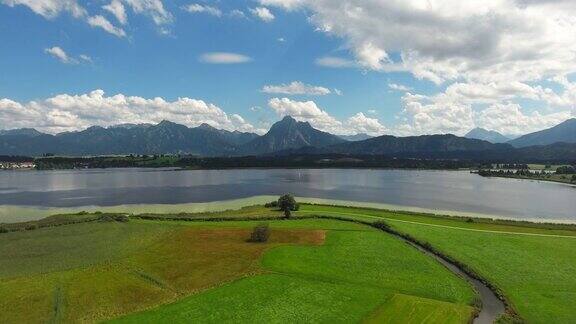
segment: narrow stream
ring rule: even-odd
[[[409,241],[404,240],[409,244],[425,254],[433,258],[442,264],[452,272],[464,278],[471,283],[479,294],[482,303],[482,307],[478,316],[474,319],[473,323],[478,324],[491,324],[505,312],[505,305],[493,292],[489,287],[480,281],[470,276],[455,265],[449,262],[437,255]]]

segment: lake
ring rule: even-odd
[[[576,187],[561,184],[500,178],[484,178],[466,171],[380,170],[350,169],[258,169],[181,171],[162,169],[101,169],[95,170],[29,171],[0,171],[0,205],[47,207],[110,206],[133,204],[179,204],[228,200],[264,195],[278,195],[291,192],[297,196],[383,204],[392,208],[439,212],[450,211],[465,215],[491,215],[516,219],[562,221],[576,222]]]

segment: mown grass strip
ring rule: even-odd
[[[303,214],[316,215],[323,214],[321,215],[330,214],[348,216],[356,216],[389,221],[395,222],[399,222],[418,225],[452,229],[467,231],[478,232],[501,234],[535,236],[548,237],[563,238],[576,239],[576,232],[574,236],[567,235],[545,234],[536,233],[516,232],[507,231],[491,230],[486,230],[452,226],[436,224],[425,223],[412,221],[403,220],[381,216],[376,216],[364,214],[356,213],[347,213],[331,211],[298,211],[298,214]]]

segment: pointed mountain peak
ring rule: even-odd
[[[313,129],[309,122],[304,122],[298,121],[294,118],[291,116],[287,115],[281,120],[273,124],[270,130],[277,129],[299,128],[300,129]]]
[[[219,130],[207,123],[203,123],[197,127],[198,129],[209,130],[213,131],[214,130]]]
[[[288,115],[284,117],[281,121],[282,122],[296,122],[296,120],[291,116]]]
[[[176,123],[166,120],[162,120],[161,122],[156,125],[159,126],[165,126],[176,125]]]
[[[509,141],[510,139],[496,131],[484,129],[485,128],[476,127],[463,136],[470,139],[475,139],[484,140],[493,143],[503,143]]]
[[[188,129],[188,127],[184,125],[172,122],[173,121],[163,120],[161,122],[156,125],[156,127],[162,128],[173,129]]]

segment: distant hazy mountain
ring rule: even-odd
[[[345,142],[346,141],[337,136],[315,129],[307,122],[299,122],[290,116],[286,116],[280,121],[274,124],[266,134],[255,139],[245,144],[242,148],[242,152],[246,154],[265,154],[283,150],[296,149],[309,146],[316,147],[322,147]]]
[[[125,123],[123,124],[119,124],[108,127],[109,128],[121,128],[128,129],[141,128],[145,128],[153,126],[153,124],[137,124]]]
[[[207,124],[192,128],[168,121],[163,121],[156,125],[143,124],[139,125],[124,124],[106,128],[94,126],[82,131],[61,133],[56,135],[44,134],[32,129],[0,131],[0,155],[14,155],[37,156],[47,153],[70,156],[124,154],[190,154],[202,156],[229,156],[275,154],[279,155],[302,154],[386,155],[396,157],[517,161],[576,161],[576,120],[572,119],[548,130],[526,135],[509,143],[520,141],[524,144],[529,140],[533,143],[570,141],[574,143],[559,143],[516,148],[506,143],[495,144],[487,141],[449,135],[432,135],[405,137],[383,136],[356,141],[347,141],[337,136],[313,128],[309,123],[297,121],[290,117],[286,117],[273,125],[265,135],[261,136],[251,133],[233,132],[217,129]]]
[[[193,128],[167,121],[163,121],[156,125],[120,125],[106,128],[94,126],[82,131],[61,133],[56,135],[43,134],[36,136],[12,136],[0,135],[0,154],[13,155],[32,155],[37,156],[46,153],[51,153],[59,155],[79,155],[136,154],[192,154],[206,156],[225,156],[238,154],[238,146],[259,136],[255,134],[219,130],[205,125]]]
[[[388,135],[377,137],[362,141],[345,143],[331,146],[325,148],[323,152],[336,153],[359,154],[374,155],[386,155],[402,153],[456,152],[465,152],[474,151],[476,152],[512,148],[506,144],[494,144],[486,141],[455,136],[447,133],[447,135],[429,135],[406,137],[397,137]]]
[[[209,133],[213,133],[215,136],[219,136],[223,138],[228,142],[235,145],[239,146],[247,143],[254,139],[260,136],[254,133],[234,131],[229,131],[215,128],[208,124],[204,123],[197,128],[205,131]]]
[[[351,135],[339,135],[339,137],[345,140],[350,141],[360,141],[372,138],[374,137],[364,133],[357,133],[359,134]]]
[[[507,142],[511,139],[495,131],[492,131],[481,128],[474,128],[463,137],[474,139],[484,140],[493,143],[503,143]]]
[[[546,145],[529,146],[515,149],[516,153],[516,161],[562,161],[562,163],[570,161],[576,161],[576,143],[557,142],[557,143]]]
[[[44,134],[40,132],[35,129],[31,128],[19,128],[21,129],[1,130],[0,131],[0,136],[8,135],[9,136],[24,136],[33,137],[41,135],[43,135]]]
[[[551,128],[536,132],[525,135],[510,141],[508,143],[516,147],[524,147],[536,145],[546,145],[559,142],[570,143],[576,143],[576,119],[573,118]]]

